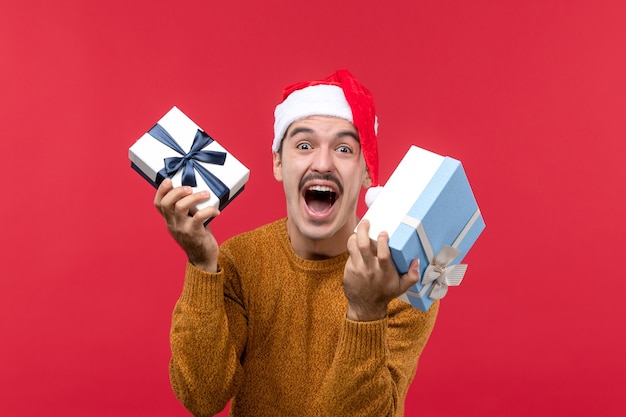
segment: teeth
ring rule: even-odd
[[[315,185],[308,188],[309,191],[326,192],[334,192],[334,191],[331,187],[318,185]]]

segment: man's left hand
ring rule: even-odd
[[[377,320],[385,317],[387,313],[387,306],[390,301],[404,293],[420,279],[418,259],[413,260],[407,273],[403,275],[399,275],[393,262],[388,244],[389,236],[386,232],[380,233],[376,243],[369,238],[369,222],[365,219],[357,226],[357,232],[350,237],[347,244],[347,248],[350,255],[346,264],[344,274],[344,291],[348,301],[347,318],[356,321],[368,321]]]

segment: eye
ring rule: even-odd
[[[304,150],[308,150],[312,149],[311,145],[308,143],[305,142],[297,144],[296,148],[299,149]]]
[[[350,147],[344,145],[337,147],[337,151],[341,153],[352,153],[352,151]]]

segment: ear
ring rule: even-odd
[[[277,181],[282,182],[282,162],[280,152],[274,152],[273,155],[273,170],[274,176]]]
[[[362,185],[362,187],[367,189],[367,188],[371,187],[372,183],[372,181],[370,177],[369,170],[366,169],[366,171],[364,179]]]

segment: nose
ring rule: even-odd
[[[323,146],[318,148],[314,155],[313,160],[311,164],[311,169],[315,172],[323,173],[334,172],[333,150],[326,146]]]

